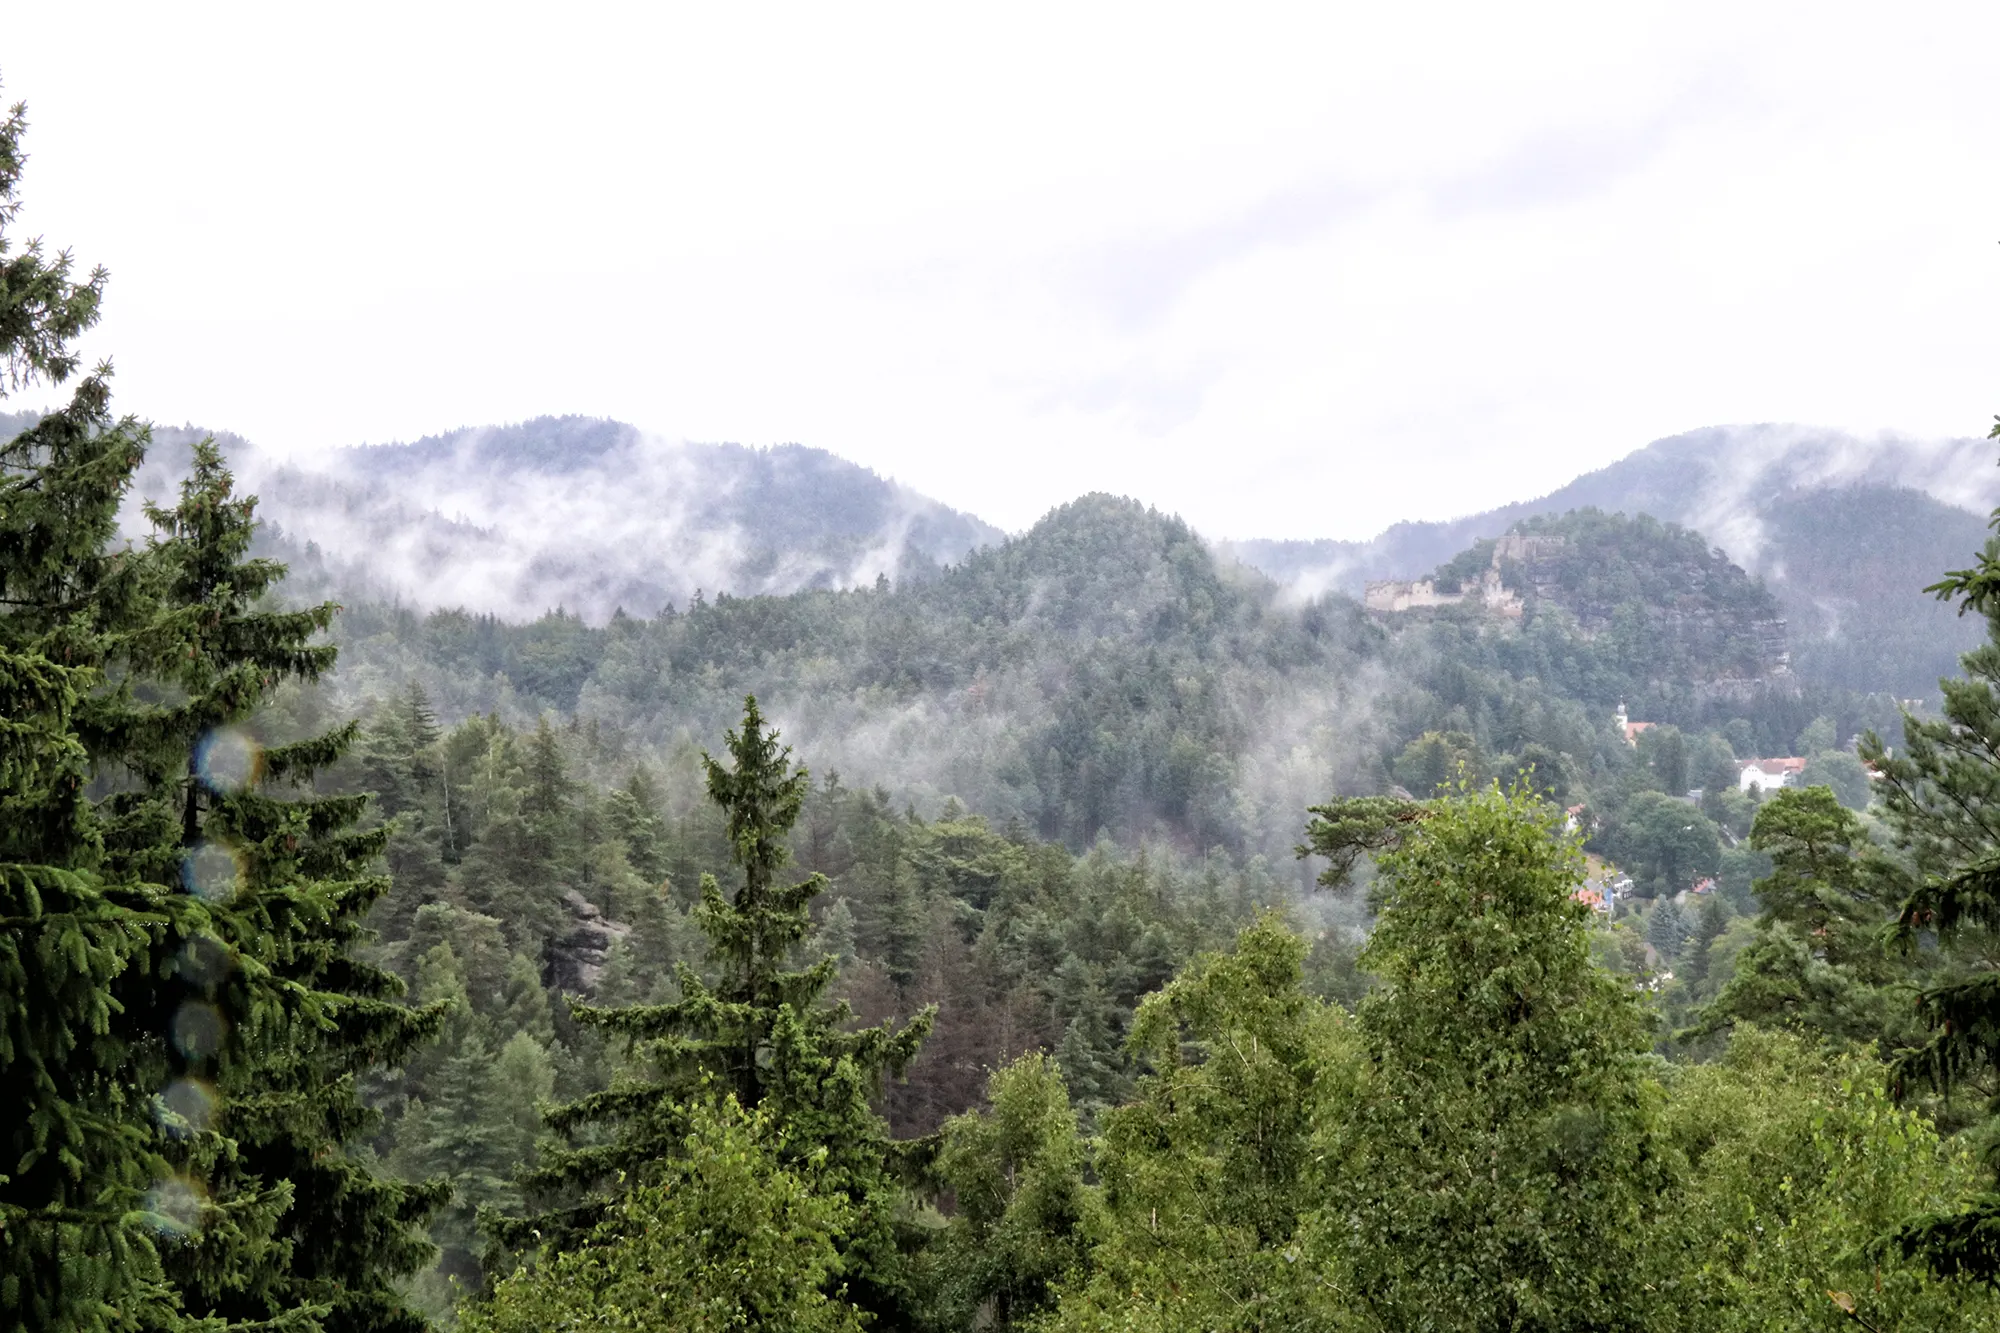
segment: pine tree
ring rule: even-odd
[[[472,906],[505,922],[515,948],[538,952],[570,924],[562,894],[578,880],[570,851],[575,841],[575,788],[555,733],[544,718],[524,743],[496,724],[488,726],[488,744],[468,777],[467,792],[477,809],[478,836],[470,843],[459,879]]]
[[[727,1094],[744,1110],[770,1117],[789,1161],[853,1207],[856,1219],[842,1247],[847,1279],[865,1308],[892,1309],[900,1299],[890,1140],[870,1102],[885,1075],[900,1073],[931,1026],[928,1012],[904,1026],[848,1030],[849,1008],[823,999],[838,966],[832,957],[798,969],[790,961],[812,928],[807,907],[826,885],[819,874],[785,886],[779,876],[790,857],[786,841],[810,781],[765,723],[754,698],[746,698],[741,728],[727,733],[728,765],[704,754],[708,794],[724,814],[732,853],[743,879],[732,897],[725,897],[712,875],[703,875],[696,920],[708,940],[714,985],[684,965],[679,972],[681,998],[673,1003],[610,1009],[574,1006],[577,1021],[630,1043],[633,1070],[609,1090],[557,1108],[548,1118],[552,1129],[574,1136],[590,1130],[599,1141],[549,1152],[526,1184],[549,1207],[534,1217],[494,1222],[495,1234],[505,1245],[563,1251],[583,1245],[615,1199],[659,1176],[682,1152],[694,1109]]]
[[[0,448],[0,594],[9,607],[0,620],[0,996],[0,1311],[12,1326],[84,1329],[170,1323],[172,1314],[143,1212],[149,1191],[172,1176],[151,1102],[172,1080],[163,1035],[174,1012],[174,983],[160,979],[182,947],[206,934],[210,914],[204,905],[105,871],[101,831],[84,796],[88,757],[77,723],[101,674],[100,580],[118,575],[98,561],[143,437],[105,419],[102,379],[83,384],[71,404]]]
[[[273,688],[288,680],[311,682],[333,664],[334,648],[313,643],[337,608],[272,609],[262,605],[284,567],[249,555],[256,500],[236,496],[230,472],[212,441],[202,442],[175,507],[148,509],[159,532],[146,552],[159,611],[125,642],[127,677],[92,710],[98,753],[129,774],[129,786],[107,800],[109,863],[136,877],[176,875],[193,895],[228,908],[231,924],[221,939],[232,967],[267,978],[288,1000],[284,1015],[242,1020],[247,1058],[214,1069],[217,1129],[189,1135],[184,1155],[215,1203],[217,1223],[167,1254],[168,1271],[190,1313],[258,1323],[305,1307],[324,1307],[327,1333],[421,1329],[395,1288],[430,1255],[419,1224],[446,1196],[441,1183],[409,1185],[378,1178],[348,1151],[372,1130],[376,1117],[360,1103],[356,1081],[372,1068],[393,1064],[436,1031],[444,1012],[402,1006],[400,979],[359,959],[364,916],[388,884],[369,868],[386,843],[386,829],[360,830],[366,797],[309,795],[314,775],[338,760],[356,737],[356,725],[288,744],[261,748],[242,727]],[[167,685],[158,703],[135,686]]]
[[[432,1223],[431,1236],[443,1248],[438,1277],[475,1286],[479,1282],[477,1212],[482,1207],[519,1208],[520,1196],[512,1178],[516,1166],[530,1158],[539,1123],[536,1106],[551,1095],[553,1074],[544,1045],[528,1032],[509,1026],[507,1013],[491,1018],[475,1012],[461,964],[449,943],[431,948],[419,963],[417,993],[424,1002],[444,1005],[448,1012],[440,1039],[411,1063],[409,1080],[423,1089],[397,1123],[392,1163],[403,1179],[445,1178],[452,1184],[453,1200]]]
[[[1683,913],[1675,899],[1661,899],[1654,907],[1647,931],[1647,942],[1651,944],[1669,967],[1680,957],[1689,931]]]
[[[402,695],[379,707],[355,744],[348,767],[357,775],[349,785],[372,794],[371,811],[391,821],[384,856],[394,887],[373,916],[378,929],[392,938],[407,936],[414,914],[425,904],[445,896],[449,866],[456,853],[446,751],[427,693],[413,680]]]
[[[470,1333],[544,1333],[548,1330],[596,1328],[684,1333],[857,1333],[874,1326],[838,1290],[843,1261],[837,1245],[852,1225],[853,1211],[844,1199],[829,1195],[786,1142],[770,1106],[748,1113],[728,1099],[689,1108],[689,1131],[648,1180],[623,1194],[586,1244],[567,1249],[501,1280],[488,1301],[462,1311],[460,1326]]]
[[[521,809],[527,832],[526,852],[534,859],[536,871],[542,878],[553,878],[571,830],[574,787],[555,733],[544,715],[528,742],[524,765],[526,784]]]

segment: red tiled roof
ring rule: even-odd
[[[1738,763],[1739,771],[1755,768],[1767,774],[1788,774],[1795,775],[1800,774],[1808,761],[1801,757],[1772,758],[1754,759]]]

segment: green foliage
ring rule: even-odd
[[[1977,1189],[1979,1172],[1966,1146],[1943,1141],[1925,1117],[1896,1108],[1886,1096],[1877,1063],[1862,1053],[1828,1061],[1814,1043],[1745,1026],[1736,1030],[1721,1061],[1676,1070],[1660,1120],[1661,1139],[1685,1165],[1670,1207],[1662,1210],[1643,1261],[1645,1277],[1661,1291],[1654,1328],[1706,1333],[1770,1329],[1987,1329],[2000,1327],[2000,1300],[1982,1285],[1934,1280],[1919,1266],[1883,1253],[1880,1239],[1905,1216],[1960,1204]]]
[[[116,523],[148,433],[111,417],[104,370],[0,447],[0,1309],[9,1328],[391,1331],[459,1313],[469,1328],[1543,1329],[1995,1326],[1991,1281],[2000,1271],[2000,1201],[1974,1166],[1961,1090],[2000,1091],[1992,932],[2000,923],[2000,638],[1969,656],[1937,719],[1909,719],[1905,754],[1834,748],[1879,702],[1770,685],[1784,647],[1770,594],[1689,531],[1587,510],[1523,525],[1565,543],[1500,571],[1526,608],[1515,621],[1464,607],[1386,625],[1334,595],[1292,608],[1170,517],[1095,495],[957,566],[847,591],[707,601],[596,626],[560,609],[529,625],[367,606],[347,620],[349,674],[334,679],[333,605],[294,605],[214,442],[194,444],[189,477],[143,550],[120,545]],[[67,385],[104,283],[8,238],[21,159],[19,110],[0,123],[0,377]],[[462,447],[554,472],[623,447],[618,430],[574,420],[419,446],[390,468]],[[856,789],[797,770],[751,697],[721,762],[696,750],[754,685],[816,746],[899,784]],[[1571,896],[1581,869],[1565,816],[1653,902],[1605,924]],[[1815,784],[1759,804],[1734,790],[1734,760],[1796,738]],[[1326,887],[1369,878],[1367,901],[1301,902],[1307,883],[1264,862],[1293,838],[1297,808],[1327,792],[1305,835]],[[1645,1053],[1658,1009],[1708,1035],[1709,1064],[1671,1067]],[[1982,613],[2000,606],[2000,542],[1935,589]],[[479,1299],[482,1220],[525,1261]],[[1886,1101],[1868,1043],[1891,1050],[1898,1091],[1939,1093],[1913,1110]],[[757,519],[789,541],[826,515],[796,506]],[[1608,724],[1619,700],[1654,724],[1633,747]],[[1867,762],[1879,771],[1884,850],[1869,840]],[[337,721],[345,689],[374,691],[365,726]],[[1488,568],[1490,540],[1440,570],[1448,582]],[[1897,1013],[1898,989],[1916,984],[1922,1043]],[[742,874],[731,895],[700,871],[728,855]],[[1879,937],[1899,900],[1900,954]],[[833,550],[854,525],[804,535]],[[781,450],[753,466],[816,466]],[[864,486],[826,511],[881,501]],[[1511,796],[1477,784],[1524,772]]]
[[[1013,1327],[1051,1303],[1054,1287],[1084,1270],[1098,1205],[1085,1183],[1086,1149],[1059,1067],[1045,1055],[1028,1055],[993,1073],[987,1085],[988,1110],[956,1116],[945,1124],[934,1170],[956,1205],[951,1221],[926,1258],[937,1274],[939,1321],[948,1327]]]
[[[1403,838],[1430,815],[1429,805],[1395,798],[1363,796],[1311,807],[1306,842],[1295,849],[1300,857],[1315,855],[1328,860],[1328,867],[1319,874],[1317,882],[1325,888],[1342,888],[1363,856],[1374,856],[1399,846]]]
[[[1604,840],[1613,858],[1632,876],[1638,892],[1645,896],[1673,895],[1719,873],[1723,848],[1716,827],[1694,804],[1654,791],[1642,791],[1632,798],[1615,828]]]
[[[1652,911],[1647,926],[1647,940],[1669,964],[1680,957],[1689,940],[1690,930],[1679,905],[1672,899],[1658,901]]]
[[[608,1333],[717,1333],[768,1329],[772,1333],[856,1333],[868,1325],[860,1312],[841,1298],[839,1245],[853,1217],[847,1197],[827,1190],[811,1168],[825,1146],[788,1143],[769,1109],[747,1112],[727,1096],[718,1104],[696,1102],[688,1108],[686,1136],[650,1180],[629,1192],[581,1243],[500,1280],[489,1302],[466,1310],[458,1326],[467,1333],[540,1333],[553,1329],[604,1330]]]
[[[584,1027],[625,1039],[632,1054],[629,1071],[610,1087],[551,1110],[547,1122],[560,1133],[596,1132],[573,1146],[554,1147],[526,1182],[548,1206],[537,1215],[495,1223],[496,1234],[513,1247],[559,1253],[601,1234],[608,1208],[631,1189],[652,1182],[688,1133],[688,1113],[710,1085],[726,1089],[746,1110],[764,1112],[821,1188],[840,1192],[855,1210],[841,1253],[862,1305],[873,1310],[892,1309],[906,1298],[894,1230],[896,1205],[887,1130],[870,1105],[885,1077],[899,1073],[920,1046],[934,1016],[928,1010],[905,1025],[855,1029],[848,1006],[822,998],[838,966],[830,957],[797,969],[789,961],[812,928],[807,908],[827,882],[817,873],[787,887],[776,878],[791,857],[787,840],[811,785],[749,697],[740,728],[727,733],[729,765],[703,754],[708,795],[724,816],[724,833],[743,880],[733,897],[725,897],[713,877],[704,875],[695,920],[709,941],[714,983],[683,965],[675,1001],[613,1009],[576,1005],[573,1015]]]
[[[1834,748],[1837,740],[1836,724],[1833,718],[1823,715],[1814,719],[1799,735],[1794,744],[1793,753],[1800,755],[1816,755]]]
[[[1867,768],[1856,755],[1845,751],[1831,750],[1814,754],[1808,761],[1800,777],[1801,786],[1829,788],[1841,803],[1850,810],[1865,811],[1872,800],[1871,780]]]
[[[171,1321],[171,1300],[160,1280],[147,1195],[172,1175],[150,1100],[172,1077],[160,1034],[172,1011],[174,987],[159,980],[183,946],[207,933],[211,914],[161,888],[103,875],[102,833],[85,798],[87,752],[78,725],[107,654],[98,617],[118,611],[120,568],[99,558],[143,437],[106,417],[106,385],[95,376],[81,384],[68,406],[0,448],[0,595],[14,605],[0,623],[0,990],[0,1221],[0,1307],[10,1326],[100,1329]],[[25,335],[15,329],[28,312],[9,306],[5,349],[12,374],[65,372],[57,332]],[[11,218],[21,122],[18,110],[0,125],[0,224]],[[48,278],[32,251],[8,264],[8,283]]]
[[[1652,727],[1637,737],[1635,747],[1639,761],[1648,771],[1658,791],[1677,797],[1683,795],[1691,785],[1690,759],[1686,739],[1679,729],[1670,725]]]
[[[448,941],[431,948],[420,962],[416,997],[422,1004],[443,1006],[447,1012],[439,1040],[407,1062],[405,1076],[416,1089],[396,1120],[388,1163],[402,1179],[449,1181],[452,1201],[431,1223],[430,1236],[443,1249],[439,1264],[427,1274],[423,1296],[434,1309],[449,1304],[449,1282],[478,1284],[477,1217],[481,1208],[519,1209],[522,1199],[512,1177],[521,1164],[530,1160],[541,1125],[539,1109],[553,1098],[555,1069],[544,1043],[525,1029],[502,1036],[506,1024],[475,1010],[464,972]]]
[[[384,846],[383,832],[358,830],[366,802],[351,796],[280,796],[338,761],[357,733],[353,724],[281,745],[259,746],[239,729],[280,681],[314,679],[332,665],[335,649],[311,641],[332,619],[330,604],[297,611],[265,609],[259,600],[284,574],[282,566],[249,557],[256,501],[238,497],[217,449],[203,441],[175,508],[148,511],[160,533],[147,552],[160,581],[160,613],[134,637],[131,661],[173,687],[169,702],[154,703],[123,687],[99,702],[103,749],[130,775],[127,787],[111,797],[113,858],[141,875],[177,870],[191,892],[230,904],[241,924],[225,938],[241,966],[252,958],[297,1006],[281,1023],[249,1022],[244,1058],[216,1072],[214,1093],[226,1111],[226,1144],[195,1134],[188,1155],[227,1224],[167,1252],[167,1271],[190,1313],[254,1322],[307,1306],[322,1306],[327,1330],[416,1330],[423,1321],[405,1308],[398,1287],[431,1256],[420,1223],[446,1196],[443,1182],[409,1184],[379,1177],[346,1151],[362,1142],[377,1120],[359,1099],[359,1080],[376,1067],[395,1064],[437,1030],[443,1011],[407,1009],[398,977],[359,959],[364,917],[388,885],[370,866]]]
[[[1457,783],[1483,780],[1482,758],[1473,737],[1462,732],[1429,731],[1410,743],[1395,760],[1391,769],[1396,781],[1417,797],[1428,798]]]
[[[1858,819],[1824,787],[1781,789],[1758,811],[1750,845],[1771,857],[1772,873],[1754,885],[1762,907],[1754,941],[1739,955],[1735,971],[1693,1031],[1698,1034],[1740,1021],[1794,1028],[1832,1041],[1892,1043],[1902,1033],[1901,1002],[1894,989],[1903,972],[1884,945],[1883,932],[1891,917],[1895,884],[1887,881]]]
[[[723,810],[705,797],[706,771],[693,747],[638,762],[614,730],[550,722],[543,740],[484,716],[426,734],[407,689],[370,708],[362,736],[337,773],[348,787],[386,784],[390,863],[418,867],[376,908],[381,957],[423,996],[439,998],[431,960],[447,945],[463,988],[440,1042],[375,1080],[370,1100],[386,1114],[373,1146],[400,1175],[450,1177],[455,1199],[430,1224],[442,1256],[413,1289],[413,1302],[438,1313],[480,1290],[469,1221],[478,1209],[518,1214],[525,1204],[512,1172],[535,1161],[515,1116],[533,1117],[536,1097],[567,1104],[652,1077],[549,995],[566,990],[598,1009],[651,1008],[678,1003],[683,963],[712,989],[724,981],[692,912],[699,869],[731,854]],[[901,1080],[885,1081],[877,1104],[897,1136],[922,1138],[979,1101],[991,1070],[1035,1048],[1055,1051],[1077,1111],[1089,1120],[1130,1096],[1136,1069],[1125,1043],[1135,1005],[1193,953],[1224,941],[1261,906],[1285,899],[1287,887],[1258,866],[1098,847],[1082,858],[1034,839],[1018,824],[1002,832],[950,805],[935,821],[892,807],[880,791],[851,789],[829,774],[805,794],[788,841],[803,869],[828,876],[799,955],[781,968],[832,955],[838,960],[825,997],[850,1002],[864,1025],[937,1004],[936,1025]],[[532,851],[520,812],[531,803],[528,755],[537,743],[554,752],[541,766],[562,775],[560,812],[549,830],[551,884],[519,870]],[[523,1035],[545,1054],[550,1092],[496,1086],[499,1055]],[[936,1267],[916,1251],[921,1213],[897,1212],[897,1246],[912,1253],[912,1283]],[[640,875],[629,855],[636,841],[668,872],[663,881]],[[616,1133],[586,1127],[568,1147],[615,1148]],[[533,1199],[538,1211],[589,1201],[563,1189]]]
[[[116,540],[117,515],[147,440],[142,428],[109,419],[106,370],[82,379],[68,404],[0,445],[0,601],[0,703],[13,749],[0,771],[6,813],[0,965],[13,998],[1,1047],[7,1151],[0,1183],[0,1294],[10,1319],[30,1327],[417,1328],[394,1289],[427,1252],[418,1223],[440,1191],[379,1179],[349,1155],[372,1121],[357,1099],[357,1078],[420,1041],[434,1020],[399,1005],[400,983],[357,958],[361,918],[385,887],[368,869],[381,839],[356,829],[360,798],[281,799],[274,788],[305,786],[342,752],[352,729],[265,747],[241,727],[280,683],[313,680],[333,664],[334,648],[311,641],[330,624],[331,605],[294,611],[260,605],[284,568],[248,555],[255,520],[212,444],[199,445],[176,507],[147,509],[160,534],[139,552]],[[66,378],[77,366],[63,341],[95,318],[102,274],[77,287],[33,245],[6,265],[0,308],[10,382]],[[0,224],[12,218],[19,112],[0,125]]]
[[[1590,910],[1571,896],[1583,870],[1580,853],[1560,833],[1561,811],[1491,790],[1438,803],[1381,862],[1382,912],[1361,961],[1381,983],[1359,1006],[1356,1023],[1370,1070],[1351,1118],[1327,1126],[1325,1148],[1332,1174],[1317,1235],[1334,1280],[1385,1327],[1599,1329],[1643,1326],[1648,1305],[1636,1265],[1664,1176],[1652,1124],[1655,1111],[1640,1064],[1649,1023],[1633,993],[1589,962]]]
[[[1205,955],[1142,1005],[1131,1040],[1154,1071],[1141,1081],[1135,1101],[1107,1115],[1096,1162],[1105,1201],[1104,1237],[1092,1251],[1093,1273],[1065,1294],[1052,1328],[1252,1329],[1323,1326],[1313,1321],[1336,1316],[1342,1302],[1301,1257],[1301,1223],[1328,1193],[1314,1126],[1350,1106],[1361,1071],[1356,1044],[1339,1011],[1306,995],[1302,986],[1303,941],[1269,915],[1243,932],[1230,953]]]
[[[129,661],[134,636],[154,613],[155,567],[113,547],[119,508],[147,443],[143,428],[109,416],[108,368],[78,380],[67,403],[0,447],[0,822],[0,1139],[0,1309],[9,1327],[81,1329],[173,1327],[181,1320],[159,1258],[183,1250],[185,1235],[212,1224],[257,1237],[287,1200],[280,1194],[230,1212],[204,1200],[201,1183],[176,1173],[189,1157],[175,1141],[205,1118],[205,1091],[184,1079],[186,1051],[169,1043],[187,998],[245,1024],[275,1021],[284,1006],[258,956],[196,980],[188,974],[249,934],[244,914],[138,878],[105,850],[106,829],[85,785],[101,739],[103,682]],[[5,230],[15,215],[24,119],[18,106],[0,124],[0,353],[7,385],[65,382],[80,364],[67,341],[95,321],[104,275],[72,284],[66,255],[49,262],[36,242],[15,253]],[[235,1067],[244,1045],[212,1027],[204,1072]]]
[[[2000,987],[1988,962],[2000,916],[2000,832],[1992,814],[2000,785],[2000,625],[2000,604],[1992,595],[2000,583],[2000,538],[1990,539],[1971,568],[1952,571],[1928,591],[1987,617],[1988,642],[1961,658],[1962,677],[1940,681],[1944,705],[1938,717],[1905,716],[1903,753],[1893,755],[1873,732],[1863,737],[1859,757],[1883,775],[1876,785],[1885,823],[1910,875],[1897,926],[1906,948],[1934,940],[1940,946],[1915,1009],[1929,1039],[1897,1054],[1891,1067],[1898,1090],[1908,1095],[1925,1086],[1947,1095],[1969,1086],[1991,1097],[2000,1083]],[[1991,1191],[1963,1210],[1931,1212],[1912,1219],[1899,1238],[1906,1252],[1924,1256],[1941,1271],[2000,1281],[2000,1192]]]
[[[1761,581],[1746,575],[1696,532],[1640,514],[1632,518],[1587,507],[1561,516],[1538,516],[1520,524],[1522,532],[1565,538],[1537,572],[1533,604],[1521,638],[1543,650],[1556,678],[1578,695],[1605,705],[1651,697],[1667,681],[1757,681],[1772,671],[1772,641],[1765,628],[1778,620],[1778,605]]]
[[[22,244],[5,234],[21,207],[17,191],[26,156],[21,145],[26,128],[25,105],[16,103],[0,119],[0,364],[4,364],[0,397],[38,382],[61,386],[82,364],[70,341],[96,324],[108,273],[97,266],[82,283],[71,281],[73,262],[67,250],[48,257],[39,237]]]

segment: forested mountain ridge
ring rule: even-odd
[[[1549,595],[1513,621],[1464,607],[1428,616],[1374,617],[1339,593],[1297,604],[1262,575],[1221,557],[1184,523],[1129,500],[1090,495],[927,580],[769,597],[716,596],[652,617],[620,616],[601,628],[565,613],[518,625],[494,618],[356,602],[341,619],[344,665],[332,684],[343,707],[358,708],[419,681],[447,719],[491,712],[526,727],[544,710],[606,727],[646,753],[671,754],[712,735],[751,692],[813,765],[933,811],[950,797],[1001,826],[1015,819],[1037,836],[1084,849],[1103,834],[1129,846],[1161,839],[1195,855],[1216,847],[1281,863],[1295,842],[1297,812],[1329,791],[1370,792],[1392,785],[1399,754],[1426,733],[1461,735],[1496,774],[1523,755],[1561,756],[1574,773],[1616,772],[1630,762],[1610,719],[1622,702],[1638,717],[1700,731],[1736,723],[1745,755],[1790,752],[1800,728],[1826,714],[1844,734],[1894,718],[1886,701],[1798,685],[1782,672],[1783,643],[1768,591],[1687,532],[1647,520],[1583,513],[1540,525],[1574,543],[1550,567]],[[1450,567],[1486,564],[1490,543]]]
[[[1925,696],[1979,638],[1977,627],[1919,594],[1946,567],[1983,541],[1985,513],[2000,502],[2000,483],[1990,442],[1971,438],[1923,442],[1886,435],[1866,440],[1836,432],[1776,425],[1709,428],[1663,439],[1539,498],[1448,521],[1397,523],[1369,541],[1231,541],[1225,549],[1303,594],[1336,588],[1358,595],[1366,579],[1413,578],[1481,538],[1495,538],[1529,517],[1584,508],[1647,515],[1699,531],[1737,563],[1767,581],[1790,627],[1794,668],[1804,680],[1858,690]],[[1870,626],[1864,635],[1848,633],[1856,623]]]
[[[528,618],[560,606],[601,624],[619,607],[640,615],[685,602],[698,590],[745,595],[870,584],[879,576],[911,580],[999,538],[999,530],[824,451],[791,444],[769,448],[667,441],[609,420],[570,416],[454,431],[409,443],[350,447],[305,460],[285,460],[233,435],[220,438],[284,552],[326,592]],[[156,500],[168,492],[200,430],[155,427],[148,465],[136,480],[136,498]]]
[[[1573,641],[1596,659],[1596,678],[1574,677],[1571,689],[1602,704],[1613,694],[1638,698],[1654,689],[1691,688],[1699,694],[1742,694],[1759,686],[1793,687],[1787,624],[1772,593],[1696,532],[1643,515],[1633,518],[1588,509],[1522,520],[1509,538],[1480,540],[1434,571],[1437,587],[1471,587],[1489,568],[1521,600],[1525,634],[1547,634]]]
[[[421,680],[448,717],[495,709],[526,720],[543,708],[594,718],[645,744],[667,748],[712,733],[747,692],[756,692],[802,753],[863,783],[880,783],[928,808],[951,795],[1000,822],[1018,817],[1042,835],[1085,847],[1103,831],[1135,839],[1165,831],[1197,848],[1252,839],[1276,855],[1290,848],[1295,813],[1338,770],[1367,766],[1360,747],[1375,728],[1363,647],[1384,637],[1343,600],[1304,610],[1277,606],[1272,585],[1255,573],[1221,562],[1185,524],[1130,501],[1092,495],[1056,510],[1024,535],[981,550],[929,580],[767,597],[715,596],[651,618],[622,617],[601,628],[562,614],[521,626],[463,614],[353,605],[341,631],[349,658],[338,686],[352,699],[391,693],[406,679]]]
[[[456,607],[521,621],[560,606],[600,625],[617,607],[642,616],[701,590],[742,595],[920,579],[1001,538],[999,530],[816,449],[667,444],[613,421],[568,416],[335,451],[310,463],[282,461],[230,436],[223,442],[284,540],[278,546],[315,594],[407,602],[421,610]],[[1652,517],[1696,531],[1769,586],[1788,625],[1793,668],[1805,682],[1921,698],[1978,637],[1966,621],[1915,593],[1982,536],[1981,514],[2000,500],[2000,479],[1981,440],[1865,439],[1789,426],[1715,427],[1662,440],[1541,498],[1446,522],[1397,523],[1369,542],[1236,540],[1218,546],[1303,597],[1335,588],[1358,596],[1366,579],[1414,578],[1481,539],[1497,537],[1528,518],[1585,508]],[[197,431],[161,428],[139,492],[159,499]]]

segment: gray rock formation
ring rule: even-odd
[[[562,894],[562,902],[573,923],[572,928],[550,947],[548,957],[550,984],[560,993],[593,997],[614,943],[631,932],[628,924],[608,918],[580,892],[572,888]]]

